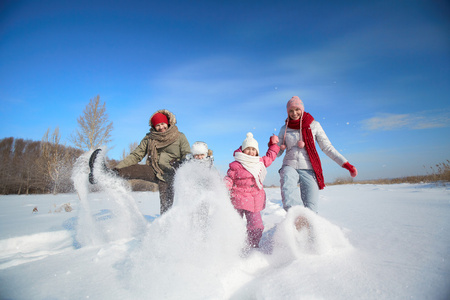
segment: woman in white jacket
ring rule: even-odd
[[[282,167],[279,172],[280,176],[282,199],[284,209],[286,210],[295,205],[303,205],[308,208],[317,213],[318,211],[318,191],[325,187],[324,179],[320,159],[315,146],[316,141],[323,152],[338,164],[349,171],[352,177],[357,176],[357,169],[348,162],[332,145],[321,126],[309,113],[304,112],[304,107],[303,103],[298,96],[294,96],[287,102],[287,109],[288,117],[284,125],[280,130],[279,136],[280,156],[286,151]],[[299,200],[297,189],[300,183],[300,198]]]

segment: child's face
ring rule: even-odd
[[[200,160],[205,158],[205,154],[196,154],[195,153],[194,158]]]
[[[257,156],[258,153],[257,152],[256,148],[252,147],[248,147],[244,149],[243,152],[248,155],[251,156]]]
[[[157,132],[164,132],[168,129],[168,125],[165,123],[160,123],[156,125],[155,124],[155,128]]]
[[[301,119],[300,118],[302,114],[302,110],[301,109],[297,107],[294,107],[289,110],[289,115],[290,119],[295,120]]]

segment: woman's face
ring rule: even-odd
[[[155,128],[157,132],[159,132],[163,133],[163,132],[167,131],[168,128],[168,124],[164,123],[160,123],[156,125],[155,124]]]
[[[248,155],[251,156],[257,156],[258,153],[257,152],[256,148],[252,147],[248,147],[244,149],[243,152]]]
[[[289,110],[289,115],[290,119],[295,120],[301,119],[300,118],[302,114],[302,110],[301,109],[297,107],[294,107]]]

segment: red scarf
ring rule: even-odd
[[[300,119],[296,120],[293,120],[289,118],[288,125],[289,128],[294,129],[300,129]]]
[[[316,149],[314,140],[310,126],[314,119],[310,114],[305,112],[302,117],[302,136],[305,143],[305,148],[307,152],[310,159],[311,164],[315,173],[319,189],[324,189],[325,186],[323,172],[320,159]],[[292,129],[300,129],[300,120],[293,120],[289,119],[288,123],[288,127]]]

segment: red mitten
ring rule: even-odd
[[[346,169],[350,172],[350,174],[352,177],[356,177],[358,173],[356,168],[348,162],[345,163],[341,166]]]
[[[273,134],[270,138],[268,145],[270,147],[271,145],[278,144],[279,140],[278,136],[274,135]]]

